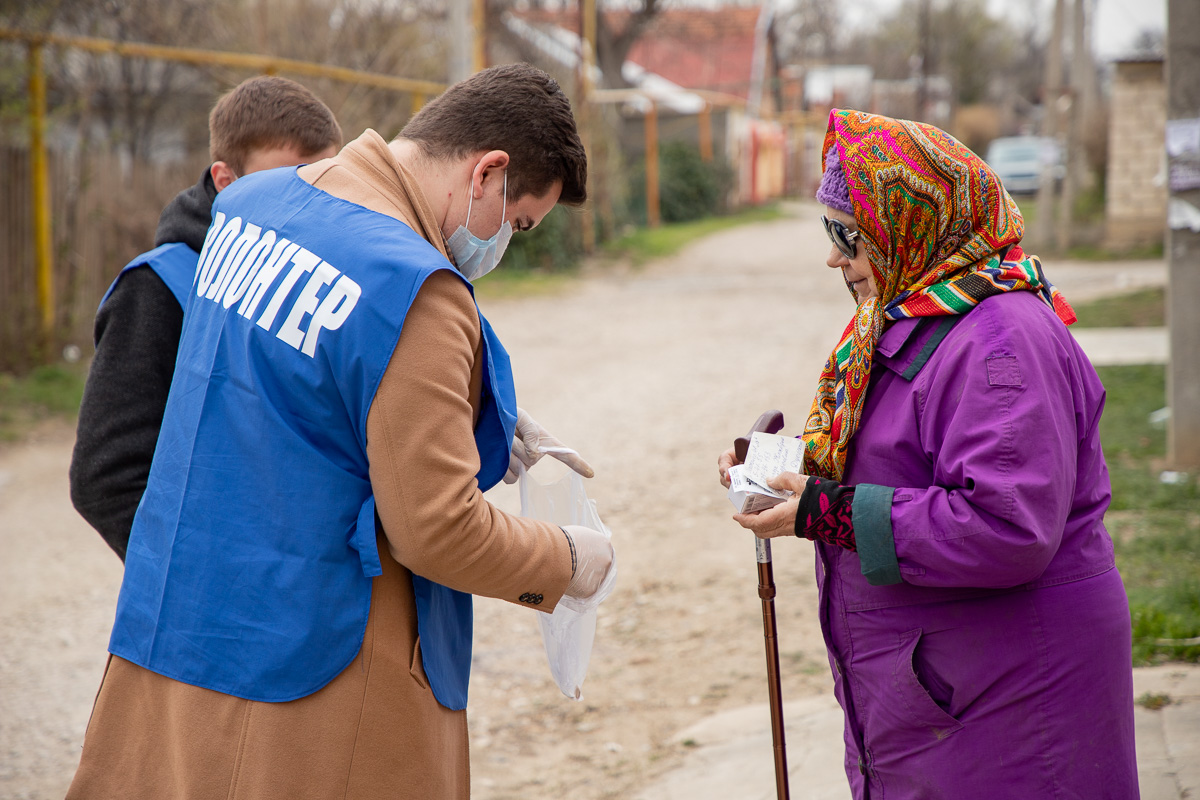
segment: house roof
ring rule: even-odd
[[[714,10],[696,9],[671,9],[660,12],[631,49],[628,60],[685,88],[720,92],[748,99],[751,91],[756,29],[762,9],[758,7],[728,7]]]
[[[631,61],[643,72],[653,74],[679,87],[723,93],[749,100],[751,92],[757,25],[766,8],[738,6],[713,9],[664,9],[655,16],[628,53],[626,69]],[[578,29],[578,14],[571,12],[531,9],[514,15],[527,23],[544,31],[549,24],[573,33]],[[603,11],[606,23],[614,31],[622,31],[631,17],[631,11]]]

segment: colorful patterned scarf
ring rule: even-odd
[[[824,368],[804,432],[806,473],[841,481],[850,440],[860,424],[876,345],[886,322],[912,317],[966,314],[985,298],[1003,292],[1019,290],[1036,291],[1068,326],[1076,320],[1073,312],[1061,294],[1044,278],[1038,258],[1025,256],[1018,244],[1024,231],[1020,211],[990,168],[964,145],[934,126],[859,112],[832,110],[824,145],[825,158],[835,146],[843,167],[859,232],[859,245],[865,247],[879,295],[862,302]]]

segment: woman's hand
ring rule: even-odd
[[[780,536],[794,536],[796,517],[798,510],[800,495],[803,493],[808,477],[796,473],[784,472],[768,481],[768,487],[780,491],[786,490],[793,492],[793,496],[786,501],[763,511],[751,514],[734,514],[733,519],[745,528],[749,529],[760,538],[772,538]]]
[[[731,447],[721,455],[718,460],[719,478],[722,485],[728,489],[730,486],[730,480],[728,476],[728,472],[729,468],[742,463],[736,456],[734,448]]]

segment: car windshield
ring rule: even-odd
[[[1000,160],[1005,161],[1023,161],[1040,160],[1040,144],[1035,140],[1000,140],[992,143],[988,153],[988,161]]]

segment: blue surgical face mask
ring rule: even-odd
[[[471,233],[465,224],[461,225],[447,241],[448,246],[458,270],[469,281],[473,282],[493,270],[500,260],[512,236],[512,228],[506,217],[507,183],[507,171],[505,170],[503,191],[502,224],[496,234],[486,240],[482,240]],[[469,223],[473,199],[470,183],[468,187],[469,198],[468,213],[466,223]]]

